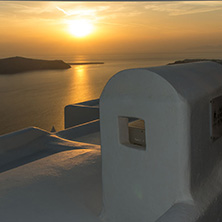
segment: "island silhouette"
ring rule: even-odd
[[[45,60],[28,58],[16,56],[17,57],[13,57],[0,59],[0,74],[13,74],[30,71],[40,70],[44,70],[63,69],[67,69],[71,68],[71,66],[63,61],[61,60]]]

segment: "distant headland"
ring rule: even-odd
[[[73,63],[67,63],[70,65],[93,65],[96,64],[94,65],[99,64],[104,64],[104,62],[75,62]]]
[[[167,64],[169,65],[182,64],[187,63],[198,62],[205,61],[209,61],[216,62],[222,65],[222,60],[220,59],[186,59],[182,60],[179,60],[172,63]]]
[[[71,66],[63,61],[61,60],[46,60],[34,59],[21,57],[15,56],[17,57],[13,57],[0,59],[0,74],[13,74],[30,71],[41,70],[64,69],[68,69],[72,67]]]

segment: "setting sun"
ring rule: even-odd
[[[73,35],[77,37],[84,37],[90,34],[93,30],[93,26],[90,21],[86,20],[74,20],[69,22],[69,32]]]

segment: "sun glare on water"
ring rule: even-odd
[[[93,26],[91,22],[87,20],[74,20],[69,22],[69,32],[73,35],[77,37],[84,37],[90,34],[93,30]]]

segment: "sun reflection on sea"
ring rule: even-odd
[[[86,65],[77,65],[73,67],[73,72],[71,80],[70,78],[71,93],[68,97],[68,103],[72,105],[73,101],[79,101],[77,102],[88,100],[90,97],[91,99],[91,94],[89,84],[90,86],[89,74]]]
[[[85,70],[83,65],[78,65],[80,66],[75,67],[74,71],[76,75],[77,75],[79,79],[82,79],[83,77],[83,80],[86,76],[85,72],[86,74],[86,68]]]

